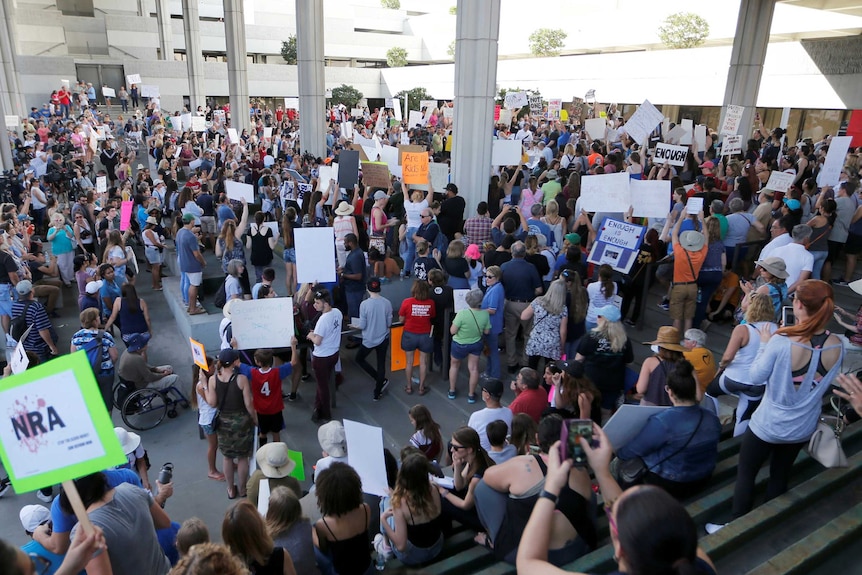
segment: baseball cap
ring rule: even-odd
[[[27,280],[21,280],[16,284],[15,289],[19,295],[25,295],[30,293],[33,289],[33,285],[31,281]]]
[[[482,389],[488,392],[492,396],[496,398],[502,397],[504,390],[504,386],[501,380],[494,378],[483,378],[482,383]]]
[[[791,210],[796,210],[801,208],[801,204],[799,200],[793,199],[789,199],[785,198],[783,201],[786,206]]]
[[[26,505],[19,511],[19,518],[25,531],[32,534],[41,525],[50,521],[51,517],[49,509],[41,505]]]
[[[195,217],[193,213],[187,213],[183,215],[182,220],[185,223],[189,223],[195,221]]]
[[[620,321],[621,315],[619,308],[613,305],[606,305],[596,310],[596,315],[604,318],[609,321],[616,322]]]
[[[448,183],[445,187],[444,189],[448,191],[452,191],[453,193],[458,194],[458,186],[453,183]]]
[[[713,169],[715,166],[713,162],[711,161],[707,161],[705,162],[698,167],[708,169]]]
[[[228,349],[221,350],[218,356],[218,360],[220,363],[228,365],[234,363],[240,357],[238,351],[229,347]]]
[[[381,284],[380,279],[376,277],[372,277],[367,283],[366,287],[369,292],[379,293],[381,290]]]
[[[103,280],[97,280],[95,281],[91,281],[87,283],[85,288],[87,293],[92,295],[98,293],[103,285]]]
[[[373,198],[375,201],[387,198],[387,193],[381,190],[379,190],[374,194]]]

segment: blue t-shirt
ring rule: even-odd
[[[60,508],[60,497],[56,497],[52,502],[51,511],[51,516],[53,523],[53,531],[60,533],[70,533],[75,524],[77,524],[77,518],[72,514],[67,514]],[[136,472],[128,469],[108,469],[103,472],[107,479],[108,487],[112,489],[123,483],[128,483],[142,488],[142,483],[140,478]]]
[[[183,228],[178,231],[175,241],[178,257],[180,270],[185,273],[201,273],[203,269],[200,263],[195,257],[194,252],[199,251],[199,245],[197,237],[188,228]]]
[[[499,282],[488,288],[485,294],[481,305],[482,309],[494,309],[496,313],[490,314],[491,332],[489,333],[498,335],[503,332],[505,301],[505,295],[503,286]]]
[[[218,208],[216,212],[218,221],[218,226],[220,230],[224,222],[228,220],[232,220],[236,221],[236,215],[234,211],[230,206],[222,204]]]
[[[105,280],[100,290],[101,307],[105,317],[109,317],[112,312],[112,307],[105,306],[104,298],[108,298],[113,303],[114,299],[121,296],[121,289],[120,284],[115,281],[113,282],[109,282]]]

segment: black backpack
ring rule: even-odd
[[[214,305],[219,308],[223,308],[226,303],[227,299],[226,292],[226,278],[221,285],[217,291],[214,297]]]
[[[22,312],[17,316],[13,318],[10,324],[10,336],[16,341],[20,341],[21,338],[27,330],[28,326],[27,317],[27,313],[29,308],[34,302],[31,300],[25,303]]]

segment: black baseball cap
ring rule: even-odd
[[[483,378],[481,385],[483,390],[487,391],[490,395],[496,398],[501,398],[503,394],[504,390],[504,386],[502,381],[498,379],[494,378]]]
[[[367,289],[369,292],[378,293],[381,291],[381,284],[380,279],[376,277],[372,277],[366,284]]]

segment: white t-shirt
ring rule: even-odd
[[[421,225],[421,211],[429,207],[426,198],[419,202],[413,202],[406,198],[405,197],[404,206],[408,229],[413,228],[419,228]]]
[[[813,272],[813,255],[802,245],[795,243],[788,243],[790,244],[772,250],[771,257],[780,257],[785,263],[788,276],[785,281],[788,287],[799,280],[800,274],[804,271]]]
[[[313,331],[314,334],[321,336],[322,340],[319,345],[315,345],[313,350],[312,355],[318,357],[328,357],[338,352],[341,344],[341,332],[343,316],[340,310],[333,308],[328,312],[321,315]]]
[[[602,289],[602,283],[598,281],[592,283],[587,286],[587,292],[589,300],[589,304],[586,316],[586,321],[590,323],[597,323],[597,310],[607,305],[614,304],[613,300],[618,290],[618,285],[614,282],[613,293],[611,298],[606,298]]]
[[[499,408],[485,408],[475,412],[469,417],[468,426],[476,431],[479,436],[481,445],[486,451],[490,451],[490,443],[487,438],[486,429],[487,425],[492,422],[498,420],[502,420],[506,422],[510,434],[513,412],[507,407],[501,407]]]
[[[339,457],[328,456],[323,458],[319,459],[315,465],[314,472],[314,480],[316,481],[320,473],[324,470],[329,468],[333,463],[338,462],[348,464],[348,460],[347,456]]]

